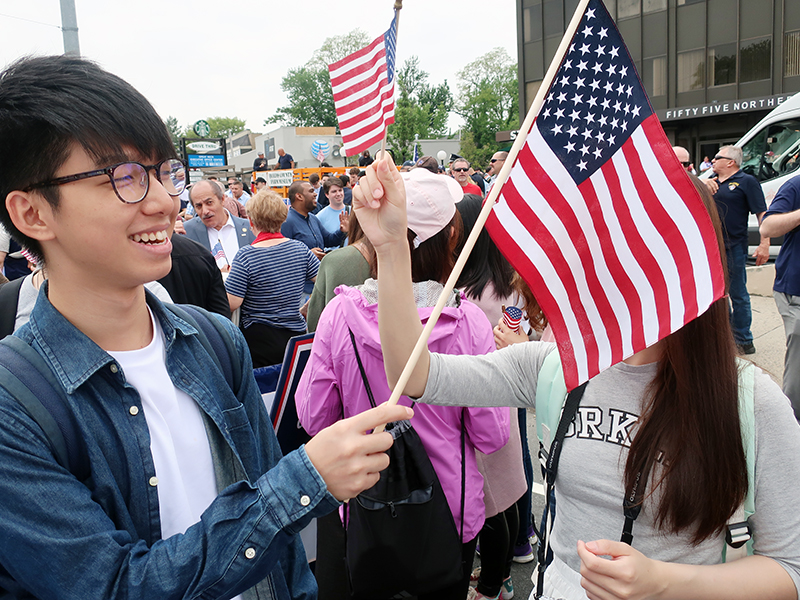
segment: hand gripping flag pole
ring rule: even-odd
[[[546,94],[554,79],[559,66],[578,27],[589,0],[581,0],[538,91],[520,129],[520,134],[515,141],[499,174],[470,233],[436,304],[396,384],[388,401],[389,406],[396,404],[404,389],[435,326],[476,242],[486,222],[503,185],[509,175],[513,163],[525,142],[526,136],[523,132],[529,131],[543,103]],[[374,431],[383,432],[383,425]]]

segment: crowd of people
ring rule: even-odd
[[[527,419],[557,349],[533,290],[514,271],[485,230],[481,232],[397,406],[384,406],[509,156],[498,149],[484,171],[456,156],[447,167],[428,155],[398,169],[389,155],[363,152],[345,175],[314,175],[291,184],[284,199],[264,181],[208,177],[190,186],[167,131],[150,103],[127,83],[86,60],[64,56],[21,59],[0,76],[0,222],[19,247],[3,254],[9,276],[15,257],[36,268],[0,289],[0,310],[10,336],[0,346],[0,529],[0,596],[15,598],[348,598],[346,514],[336,509],[379,482],[396,432],[371,433],[387,424],[410,420],[433,467],[458,539],[454,558],[461,568],[415,595],[424,600],[512,600],[511,564],[534,562],[533,463],[527,438]],[[590,380],[574,421],[565,432],[552,521],[542,525],[550,549],[539,556],[550,563],[536,592],[554,598],[797,598],[800,587],[800,515],[791,501],[800,491],[800,430],[797,232],[800,228],[800,177],[786,184],[767,211],[760,189],[741,169],[741,150],[727,145],[709,163],[715,177],[693,181],[715,228],[728,279],[728,295],[679,330]],[[770,236],[785,235],[774,291],[788,334],[783,392],[766,374],[745,365],[740,356],[755,353],[745,281],[748,214],[758,215],[762,237],[755,260],[764,262]],[[311,352],[295,393],[297,416],[312,440],[282,457],[252,369],[281,363],[290,338],[315,331]],[[749,556],[725,562],[733,525],[749,530]],[[298,535],[314,518],[318,523],[315,578]],[[745,522],[732,522],[748,497],[754,502]],[[279,148],[279,168],[294,168],[294,159]],[[629,537],[635,521],[635,543],[615,542],[624,526]],[[675,147],[677,160],[693,171],[686,149]],[[517,326],[505,314],[511,307],[522,317]],[[42,374],[38,384],[24,377],[31,369]],[[253,169],[269,167],[260,153]],[[478,545],[481,566],[472,569]]]

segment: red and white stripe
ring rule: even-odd
[[[706,209],[685,172],[673,169],[674,154],[655,115],[648,117],[605,165],[578,186],[533,126],[486,225],[496,243],[531,287],[555,334],[569,390],[612,365],[672,333],[703,312],[724,293],[724,283],[715,233]]]
[[[334,101],[346,155],[351,156],[358,154],[381,140],[386,126],[394,122],[394,80],[388,81],[384,35],[380,35],[368,46],[329,66],[330,77],[333,90]]]

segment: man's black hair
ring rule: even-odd
[[[88,60],[65,56],[25,57],[10,65],[0,75],[0,221],[17,241],[37,256],[42,257],[41,247],[38,242],[22,234],[11,221],[4,202],[9,193],[54,178],[77,144],[93,158],[99,168],[134,158],[153,162],[177,156],[166,126],[149,102],[128,83]],[[59,202],[59,187],[41,188],[41,194],[56,210]]]

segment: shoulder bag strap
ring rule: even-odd
[[[370,403],[373,408],[377,406],[364,368],[360,357],[352,330],[348,326],[348,331],[355,354],[360,373],[367,392]]]
[[[465,419],[465,414],[466,408],[462,408],[461,415],[461,508],[460,533],[461,543],[464,543],[463,537],[464,525],[465,495],[465,480],[466,476],[465,453],[465,440],[466,436]]]

